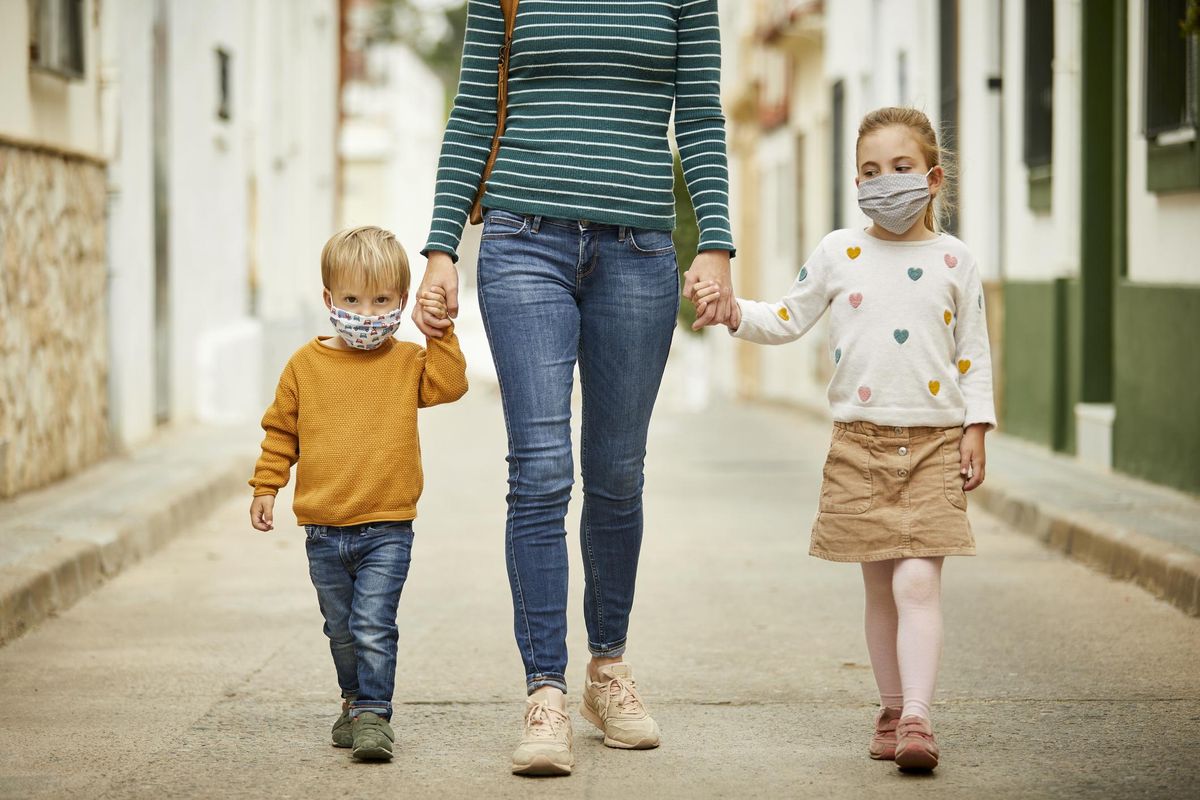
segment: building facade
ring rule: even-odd
[[[165,424],[251,421],[259,416],[274,380],[263,367],[304,339],[306,309],[319,300],[318,250],[335,225],[338,44],[337,0],[221,0],[203,5],[180,0],[9,0],[0,4],[0,328],[0,498],[46,484],[116,451],[134,447]]]
[[[727,85],[740,253],[735,276],[740,295],[779,297],[812,247],[830,229],[868,223],[856,206],[854,150],[857,124],[866,112],[883,105],[913,105],[927,112],[956,156],[956,206],[949,228],[975,251],[985,278],[1002,431],[1099,465],[1193,492],[1200,489],[1200,358],[1190,344],[1200,333],[1200,163],[1197,159],[1198,49],[1199,10],[1194,0],[1106,0],[1083,5],[1073,0],[838,0],[755,0],[725,14]],[[714,338],[713,347],[742,395],[822,407],[829,374],[820,328],[790,348],[750,348]]]

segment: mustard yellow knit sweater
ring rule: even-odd
[[[283,370],[274,401],[262,419],[265,436],[252,480],[254,495],[275,495],[288,481],[292,464],[298,465],[293,509],[299,524],[342,526],[371,522],[413,520],[423,484],[417,421],[417,409],[455,401],[467,392],[465,361],[452,328],[443,339],[428,339],[428,348],[391,339],[373,351],[334,350],[315,339],[296,351]]]

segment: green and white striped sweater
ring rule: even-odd
[[[484,201],[485,207],[526,214],[662,230],[674,229],[673,159],[667,130],[674,105],[676,136],[687,186],[699,219],[701,250],[734,250],[729,218],[725,123],[720,104],[720,43],[717,0],[520,0],[511,60],[507,127]],[[470,0],[460,83],[442,145],[431,233],[423,252],[441,250],[454,256],[487,158],[496,120],[497,62],[505,31],[499,0]]]

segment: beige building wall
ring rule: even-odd
[[[84,3],[86,69],[82,81],[30,70],[28,3],[18,0],[0,1],[0,193],[0,498],[50,483],[108,454],[107,386],[108,360],[105,251],[105,175],[101,159],[97,59],[98,30],[92,1]]]

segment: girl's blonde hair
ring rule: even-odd
[[[325,245],[321,254],[321,270],[324,287],[332,292],[334,283],[350,282],[363,285],[367,291],[390,289],[406,295],[410,285],[410,270],[407,254],[391,232],[375,226],[361,226],[337,232]]]
[[[940,145],[938,135],[926,114],[914,108],[906,107],[884,107],[868,113],[860,123],[856,144],[856,170],[858,148],[863,138],[884,128],[894,126],[904,126],[913,133],[928,167],[941,166],[945,176],[941,187],[926,209],[924,223],[932,231],[942,231],[953,207],[953,199],[951,189],[952,180],[955,176],[951,153]]]

